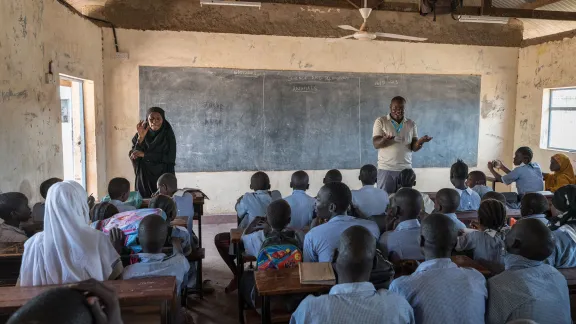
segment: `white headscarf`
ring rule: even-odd
[[[72,180],[54,184],[49,190],[45,206],[44,231],[36,234],[25,243],[22,264],[20,274],[20,286],[30,286],[71,283],[93,278],[100,281],[108,279],[112,272],[114,264],[119,258],[108,237],[101,232],[89,227],[89,208],[87,202],[87,192],[77,183]]]

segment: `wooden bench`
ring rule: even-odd
[[[0,287],[13,286],[15,285],[19,276],[20,269],[22,260],[22,256],[24,251],[24,243],[0,243]]]
[[[145,304],[159,304],[161,311],[161,323],[165,324],[174,323],[174,319],[177,311],[176,298],[176,281],[175,277],[151,277],[135,279],[104,281],[106,285],[116,290],[121,307],[138,306]],[[16,287],[4,287],[0,288],[0,312],[5,313],[12,313],[29,301],[31,299],[52,288],[59,287],[65,287],[71,285],[48,285],[46,286]]]

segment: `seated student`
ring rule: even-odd
[[[442,213],[444,214],[453,220],[459,230],[463,230],[466,229],[466,225],[460,221],[457,217],[456,213],[457,209],[460,204],[460,195],[456,190],[448,188],[444,188],[437,192],[435,202],[435,209],[438,213]]]
[[[315,199],[306,194],[306,192],[309,188],[309,175],[304,171],[297,171],[292,174],[290,185],[294,192],[289,196],[285,197],[284,199],[290,206],[292,215],[289,227],[296,229],[301,229],[306,226],[309,226],[313,218]]]
[[[340,171],[336,169],[328,170],[323,180],[323,184],[326,184],[332,182],[342,182],[343,178],[343,177]]]
[[[119,212],[123,212],[133,210],[137,208],[126,203],[130,193],[130,183],[127,179],[123,178],[113,178],[108,185],[108,194],[110,198],[109,202],[117,208]]]
[[[39,222],[44,220],[44,216],[45,202],[38,202],[33,206],[32,211],[32,217],[33,221]],[[64,181],[59,178],[51,178],[41,183],[40,188],[40,193],[43,199],[46,200],[48,190],[53,184]]]
[[[487,193],[493,191],[491,187],[486,186],[486,180],[487,182],[486,175],[481,171],[471,171],[468,175],[466,182],[466,186],[476,192],[481,198]]]
[[[528,193],[523,196],[521,203],[521,207],[520,211],[523,218],[534,218],[540,220],[544,225],[548,225],[549,221],[546,214],[549,212],[549,204],[547,198],[541,194],[537,193]]]
[[[184,256],[188,256],[192,251],[198,247],[198,240],[195,235],[191,236],[186,228],[170,224],[176,218],[177,212],[177,208],[175,202],[169,197],[164,195],[160,195],[151,199],[149,205],[150,208],[156,208],[160,209],[165,212],[166,216],[166,221],[168,225],[169,236],[172,238],[177,238],[180,240]]]
[[[360,213],[363,217],[368,217],[385,213],[389,203],[388,194],[383,190],[375,187],[377,180],[377,168],[374,166],[369,164],[363,166],[360,170],[359,179],[362,183],[363,187],[358,190],[352,190],[352,204]]]
[[[420,260],[424,259],[419,242],[420,234],[420,224],[418,217],[422,209],[422,201],[420,193],[417,190],[409,188],[401,188],[395,195],[390,211],[390,215],[399,222],[394,230],[385,232],[381,235],[377,245],[386,258],[394,262],[405,259]]]
[[[325,223],[315,226],[306,234],[304,242],[304,262],[331,262],[334,250],[337,248],[340,235],[348,228],[355,225],[364,226],[371,232],[375,239],[379,239],[380,233],[378,225],[373,221],[346,215],[351,202],[351,192],[347,185],[340,182],[332,182],[324,185],[320,190],[317,197],[316,206],[317,218],[322,219]]]
[[[281,199],[281,194],[277,191],[270,191],[270,180],[267,174],[263,172],[257,172],[252,175],[250,187],[254,192],[248,192],[238,199],[236,206],[237,214],[240,220],[239,227],[246,228],[248,224],[250,224],[255,217],[260,216],[265,216],[267,206],[274,200]]]
[[[460,203],[456,211],[461,211],[478,210],[480,203],[481,199],[479,195],[473,190],[467,187],[466,185],[468,173],[468,166],[461,160],[457,160],[457,162],[452,165],[450,172],[450,179],[456,190],[460,196]]]
[[[488,192],[482,196],[481,201],[482,202],[489,199],[493,199],[499,201],[505,205],[505,207],[507,203],[506,198],[502,193],[491,191],[492,192]]]
[[[119,212],[116,206],[108,202],[102,202],[94,205],[94,207],[90,210],[90,214],[91,227],[98,230],[102,230],[103,223],[101,221],[108,219],[119,213]]]
[[[176,176],[170,173],[165,173],[157,180],[158,193],[161,195],[165,195],[172,198],[176,204],[177,212],[176,216],[179,217],[181,216],[188,217],[187,228],[191,236],[194,235],[193,228],[194,206],[193,204],[194,200],[192,194],[178,189],[178,184]]]
[[[566,185],[575,184],[576,180],[573,167],[569,157],[564,154],[556,154],[551,157],[550,170],[554,173],[544,173],[545,189],[549,191],[554,192],[562,187]]]
[[[414,314],[412,309],[405,299],[398,295],[385,289],[377,290],[369,280],[375,254],[375,241],[373,235],[365,228],[361,226],[352,226],[345,230],[339,238],[339,246],[335,255],[335,268],[338,284],[332,287],[329,294],[316,297],[311,295],[305,298],[292,315],[290,324],[309,324],[324,323],[337,324],[360,323],[364,324],[381,323],[403,324],[414,323]]]
[[[513,162],[516,167],[514,170],[511,170],[504,165],[501,161],[497,160],[489,162],[487,166],[497,181],[503,182],[504,184],[509,185],[514,182],[516,182],[517,191],[519,195],[522,195],[529,192],[537,192],[543,190],[543,175],[540,166],[536,163],[532,162],[533,155],[532,150],[528,147],[521,147],[516,150]],[[502,170],[506,175],[500,175],[495,169]]]
[[[487,306],[486,324],[499,324],[518,319],[530,319],[542,324],[551,323],[571,323],[570,304],[569,294],[566,279],[559,271],[543,262],[553,251],[554,245],[552,233],[542,222],[534,219],[520,219],[506,236],[505,245],[507,253],[505,257],[505,272],[488,279],[489,298]]]
[[[572,268],[576,267],[576,230],[573,224],[568,223],[576,220],[576,185],[568,185],[556,190],[552,201],[555,208],[562,214],[558,217],[551,220],[550,229],[552,229],[555,240],[555,250],[545,262],[559,269],[566,268]]]
[[[29,220],[31,216],[31,211],[28,205],[28,199],[24,194],[17,192],[0,193],[0,242],[25,242],[28,238],[25,232],[19,228],[21,222],[25,222]]]
[[[398,190],[402,188],[413,188],[416,184],[416,176],[415,172],[411,169],[405,169],[400,172],[398,179]],[[420,193],[422,197],[423,209],[426,214],[431,214],[434,210],[434,201],[431,200],[428,194]],[[390,201],[392,201],[394,194],[390,195]]]
[[[436,323],[440,324],[449,323],[484,323],[486,298],[488,297],[485,277],[475,269],[460,268],[450,260],[452,251],[457,241],[458,229],[450,218],[441,214],[432,214],[423,219],[421,226],[421,245],[426,261],[420,264],[412,275],[400,277],[393,281],[389,289],[406,298],[414,310],[416,323]]]
[[[479,222],[475,226],[476,231],[468,231],[459,236],[455,250],[460,251],[472,250],[474,260],[476,260],[481,264],[487,268],[493,273],[501,273],[504,269],[504,264],[502,258],[502,253],[504,249],[504,242],[506,223],[506,206],[501,202],[493,199],[489,199],[482,202],[478,211],[478,216]]]

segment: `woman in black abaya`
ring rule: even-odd
[[[137,133],[132,140],[133,145],[129,155],[132,161],[136,178],[136,190],[141,194],[143,198],[150,198],[157,190],[157,181],[160,176],[165,173],[174,173],[174,169],[176,156],[176,139],[172,128],[170,124],[165,118],[165,114],[164,110],[158,107],[153,107],[147,110],[146,121],[140,121],[137,126]]]

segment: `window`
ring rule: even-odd
[[[576,88],[563,88],[561,89],[550,89],[549,102],[548,106],[549,110],[548,129],[547,148],[569,151],[576,150],[576,141],[574,136],[576,128]]]

